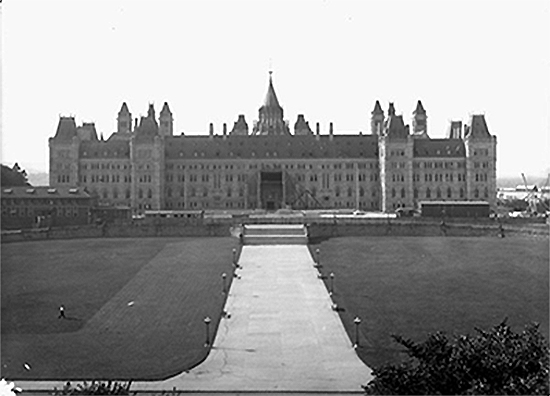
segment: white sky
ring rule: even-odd
[[[320,121],[323,134],[328,132],[328,122],[334,122],[335,133],[369,132],[370,113],[377,98],[386,112],[389,101],[395,101],[396,109],[409,124],[417,99],[421,99],[428,114],[428,133],[433,137],[443,137],[450,119],[467,120],[470,113],[485,113],[490,130],[498,139],[497,175],[516,176],[522,172],[543,177],[549,170],[550,95],[550,6],[548,1],[379,1],[141,1],[53,1],[3,0],[2,6],[2,163],[11,165],[17,161],[28,170],[48,171],[48,138],[54,135],[60,115],[75,115],[77,122],[93,121],[106,138],[116,129],[116,115],[125,100],[134,118],[147,112],[148,102],[154,102],[157,114],[166,100],[175,116],[175,133],[207,134],[209,122],[214,122],[216,134],[221,132],[224,121],[230,130],[239,113],[244,114],[250,127],[256,118],[267,88],[268,70],[272,63],[275,90],[291,126],[302,112],[312,128]]]

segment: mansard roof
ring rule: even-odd
[[[466,128],[465,135],[466,138],[491,138],[491,134],[489,133],[486,121],[484,115],[471,115],[470,118],[469,123]]]
[[[407,128],[404,123],[402,115],[392,115],[387,118],[385,129],[385,133],[388,137],[395,138],[404,138],[406,139],[409,135]]]
[[[281,159],[320,159],[343,158],[377,158],[378,152],[378,141],[376,135],[333,135],[332,141],[328,135],[321,135],[318,140],[314,135],[264,135],[248,136],[230,135],[225,138],[221,136],[177,136],[166,138],[166,160],[185,159]]]
[[[97,159],[101,158],[120,159],[130,159],[130,150],[129,141],[125,140],[110,139],[107,141],[85,141],[81,142],[79,152],[79,157],[83,159]]]
[[[70,140],[77,135],[77,129],[74,117],[60,117],[56,133],[53,139],[60,140]]]
[[[465,147],[462,139],[414,139],[413,156],[416,158],[460,158],[465,157]]]

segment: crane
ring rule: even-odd
[[[545,185],[541,190],[539,196],[539,190],[535,184],[531,189],[529,189],[525,175],[522,172],[521,175],[524,183],[527,194],[524,199],[527,203],[528,207],[526,211],[528,215],[535,216],[539,215],[538,206],[542,206],[545,210],[549,210],[543,199],[544,195],[544,191],[548,182],[548,178]]]

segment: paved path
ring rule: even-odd
[[[337,313],[331,309],[331,301],[323,282],[317,278],[317,271],[306,246],[292,245],[276,245],[272,246],[244,246],[239,262],[244,269],[238,271],[241,278],[233,282],[225,309],[231,317],[222,320],[211,352],[205,361],[190,372],[181,374],[165,381],[147,382],[137,382],[132,385],[132,390],[169,390],[173,389],[191,391],[357,391],[372,378],[370,369],[361,362],[355,353]]]

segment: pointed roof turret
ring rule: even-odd
[[[281,107],[279,103],[276,95],[274,89],[272,79],[272,71],[269,71],[269,84],[267,93],[264,102],[263,107],[275,107],[279,108]]]
[[[413,112],[414,115],[418,114],[425,115],[426,113],[425,109],[424,109],[422,104],[420,100],[418,100],[416,108]]]
[[[170,110],[167,102],[166,103],[165,101],[162,109],[160,113],[160,115],[166,114],[170,114],[170,115],[172,114]]]
[[[391,102],[389,104],[388,112],[388,116],[394,116],[395,114],[395,109],[394,104],[395,103]]]
[[[370,113],[373,115],[380,114],[384,114],[384,113],[378,100],[376,100],[375,106],[372,112]]]
[[[154,105],[155,104],[151,103],[149,105],[147,116],[149,118],[155,119],[155,112]]]
[[[128,107],[126,103],[127,102],[123,102],[122,106],[119,112],[119,114],[130,114]]]

